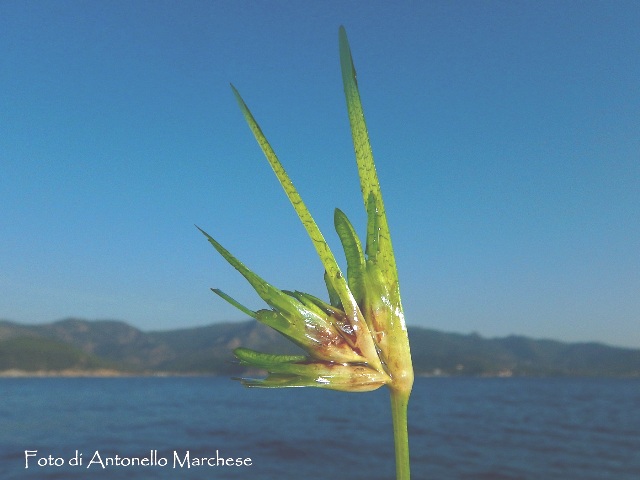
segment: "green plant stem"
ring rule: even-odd
[[[408,438],[407,419],[407,410],[410,391],[397,390],[390,387],[391,397],[391,402],[394,436],[396,468],[396,476],[397,480],[410,480],[410,466]]]

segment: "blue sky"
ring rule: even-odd
[[[332,226],[333,208],[340,207],[362,233],[364,218],[339,71],[337,32],[341,23],[347,28],[393,237],[408,324],[491,337],[512,334],[640,347],[640,35],[640,5],[636,2],[359,2],[69,1],[49,2],[4,0],[0,8],[0,318],[29,323],[47,322],[70,316],[124,320],[144,330],[169,329],[245,319],[242,315],[207,290],[219,286],[254,309],[263,306],[242,277],[221,259],[193,225],[200,225],[274,286],[324,295],[321,263],[244,122],[228,85],[232,81],[248,103],[338,257],[341,250]]]

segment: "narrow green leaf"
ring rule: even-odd
[[[364,287],[363,278],[365,267],[365,259],[360,241],[352,225],[344,213],[340,210],[336,209],[334,215],[334,224],[339,237],[342,243],[347,263],[347,269],[348,285],[354,296],[359,303],[364,299]]]
[[[292,292],[300,301],[306,305],[312,305],[325,315],[329,315],[330,316],[338,314],[338,313],[344,315],[341,309],[337,308],[312,295],[307,293],[296,291],[297,292]]]
[[[266,302],[273,307],[285,312],[293,314],[300,313],[298,303],[296,301],[275,287],[270,284],[254,273],[241,262],[237,259],[218,242],[203,230],[197,227],[220,254],[237,270],[243,275],[252,286],[258,295]]]
[[[334,287],[333,284],[326,271],[324,273],[324,279],[328,294],[329,298],[329,301],[331,305],[337,308],[343,309],[341,300]]]
[[[368,258],[373,259],[377,257],[379,250],[380,228],[380,217],[377,208],[377,204],[375,196],[371,191],[366,204],[367,218],[367,234],[366,253]]]
[[[281,355],[261,353],[250,349],[240,347],[234,350],[234,355],[244,364],[265,368],[275,365],[284,363],[301,362],[306,361],[307,357],[300,355]]]
[[[239,104],[243,114],[252,132],[275,174],[313,243],[315,248],[332,283],[343,303],[348,303],[347,294],[340,270],[335,258],[322,234],[294,185],[246,104],[235,87],[230,85]]]
[[[219,289],[210,289],[216,294],[241,311],[247,315],[253,318],[257,318],[255,312],[247,308],[225,293]]]
[[[375,390],[388,382],[389,378],[386,374],[361,364],[351,365],[329,362],[310,362],[307,358],[300,356],[270,355],[243,348],[234,350],[235,355],[240,359],[241,364],[267,370],[268,376],[264,379],[240,379],[245,386],[269,388],[286,387],[303,387],[310,386],[345,391],[359,392]]]
[[[261,323],[272,328],[281,333],[295,343],[299,345],[303,348],[308,347],[308,345],[300,345],[300,338],[305,339],[304,335],[304,331],[295,320],[291,322],[280,313],[274,310],[266,309],[261,309],[256,312],[256,319]]]
[[[366,208],[368,203],[370,194],[373,193],[376,203],[376,207],[379,217],[379,243],[378,252],[381,257],[380,267],[389,284],[397,287],[398,277],[394,255],[378,178],[375,167],[368,132],[366,125],[357,83],[356,73],[345,29],[340,26],[339,35],[340,58],[343,82],[356,159],[359,173],[363,200]]]
[[[368,311],[366,315],[379,345],[384,348],[385,366],[393,379],[393,388],[399,391],[410,391],[413,381],[413,372],[407,333],[399,290],[397,269],[391,241],[389,229],[363,111],[352,57],[345,29],[340,26],[339,35],[339,46],[343,83],[364,204],[368,214],[367,241],[367,262],[376,265],[383,280],[374,282],[388,289],[387,304],[382,309],[374,308],[370,305],[365,307]],[[376,329],[375,325],[379,326],[380,330]]]
[[[298,291],[293,291],[283,290],[283,292],[291,296],[301,302],[304,306],[317,315],[322,317],[326,317],[327,313],[322,309],[312,300],[312,296],[308,294]]]

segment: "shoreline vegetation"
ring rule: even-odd
[[[254,321],[214,324],[207,326],[166,331],[145,332],[120,321],[68,319],[45,324],[31,325],[0,320],[0,378],[38,377],[117,377],[210,376],[234,377],[259,374],[255,371],[249,371],[234,359],[233,350],[241,345],[267,352],[298,353],[284,337]],[[567,343],[550,340],[538,340],[520,336],[485,338],[477,334],[448,333],[417,327],[409,327],[416,377],[611,377],[640,378],[640,349],[620,348],[597,343]]]

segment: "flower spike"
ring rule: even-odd
[[[413,382],[413,371],[407,333],[400,296],[397,270],[385,211],[362,108],[352,56],[344,28],[339,29],[339,49],[343,83],[363,199],[367,215],[366,244],[364,249],[351,223],[342,211],[335,209],[334,224],[347,261],[347,276],[343,274],[325,239],[251,112],[235,87],[231,87],[246,121],[307,232],[323,264],[328,295],[328,302],[306,293],[279,289],[268,283],[249,269],[206,232],[200,230],[224,259],[243,275],[269,308],[255,311],[249,309],[218,289],[211,289],[219,296],[256,320],[274,329],[302,348],[307,355],[272,355],[241,348],[233,351],[242,365],[267,372],[263,379],[240,378],[245,386],[271,388],[308,386],[354,392],[370,391],[385,385],[390,388],[394,427],[397,479],[409,480],[408,440],[406,422],[407,405]]]

